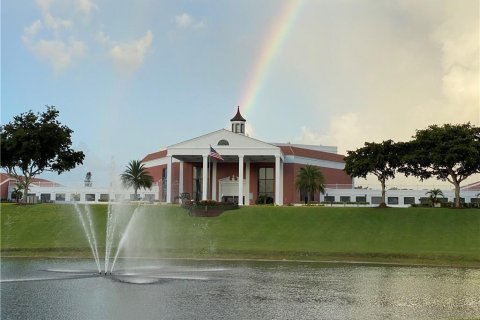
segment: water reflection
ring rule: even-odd
[[[334,266],[322,264],[292,263],[157,261],[149,261],[144,265],[131,269],[131,263],[120,262],[129,269],[124,269],[119,265],[118,274],[108,277],[71,278],[68,270],[92,270],[91,260],[38,260],[2,259],[2,280],[48,277],[70,277],[65,281],[1,282],[1,319],[241,319],[409,319],[472,318],[480,316],[480,269],[423,268],[415,267]]]

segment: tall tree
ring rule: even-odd
[[[396,170],[400,164],[400,156],[403,144],[399,143],[395,143],[391,140],[388,140],[381,143],[365,142],[364,146],[354,151],[347,151],[348,156],[344,158],[345,164],[344,172],[353,177],[358,177],[365,178],[369,174],[375,175],[381,184],[382,199],[380,206],[385,208],[385,197],[386,181],[395,177]]]
[[[142,188],[147,189],[151,188],[153,182],[153,178],[149,175],[146,169],[142,163],[138,160],[131,160],[125,171],[121,175],[121,179],[125,187],[131,187],[134,189],[135,201],[137,198],[137,193],[138,189]]]
[[[83,163],[84,156],[83,152],[71,150],[71,134],[74,132],[66,126],[61,124],[57,119],[59,112],[52,106],[48,106],[45,112],[35,114],[31,111],[15,116],[11,122],[5,125],[0,127],[1,151],[1,157],[0,162],[2,167],[21,184],[24,191],[24,195],[28,194],[29,187],[34,177],[45,171],[55,172],[59,174],[72,169],[77,165]]]
[[[301,190],[305,190],[307,193],[307,199],[310,203],[310,199],[314,200],[314,194],[317,192],[325,193],[325,180],[323,175],[319,168],[311,165],[307,165],[303,168],[301,168],[297,175],[296,179],[296,183],[297,189]]]
[[[480,127],[475,127],[469,123],[456,125],[448,124],[441,126],[433,125],[423,130],[417,130],[416,134],[411,141],[406,144],[408,149],[403,158],[404,165],[398,170],[408,176],[410,175],[418,177],[421,181],[433,177],[443,181],[447,181],[454,185],[455,189],[455,207],[460,207],[460,184],[470,176],[476,173],[480,173]]]

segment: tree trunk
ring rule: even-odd
[[[460,200],[460,184],[455,182],[454,184],[455,188],[455,208],[459,208],[461,207]]]
[[[23,190],[23,194],[21,199],[21,203],[24,203],[24,205],[27,201],[28,195],[28,191],[30,183],[30,181],[23,183],[22,184],[24,189]]]
[[[383,180],[381,180],[381,183],[382,195],[380,207],[385,207],[386,205],[385,199],[386,197],[385,185],[385,181]]]

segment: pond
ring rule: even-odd
[[[36,259],[2,258],[1,319],[214,319],[464,319],[480,317],[480,269],[351,265],[337,265],[321,263],[233,261],[153,260],[136,261],[121,260],[113,275],[101,276],[94,272],[94,263],[90,260],[62,259]]]

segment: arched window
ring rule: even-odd
[[[228,146],[229,144],[229,142],[227,140],[223,139],[221,140],[216,144],[219,146]]]

